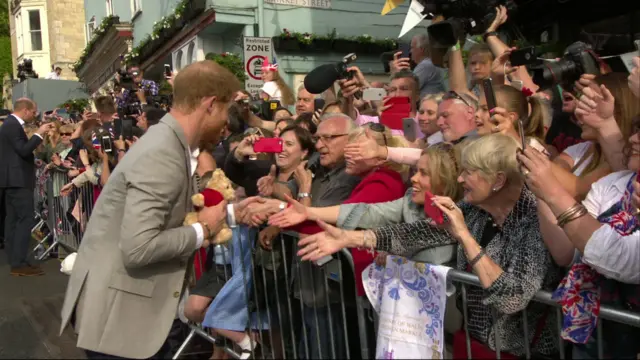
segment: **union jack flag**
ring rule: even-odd
[[[277,71],[278,69],[278,65],[276,60],[274,56],[272,64],[271,62],[270,64],[268,57],[267,59],[266,57],[262,66],[262,70],[265,71]]]

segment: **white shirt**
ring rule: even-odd
[[[280,101],[282,96],[280,90],[277,85],[274,81],[270,81],[264,83],[261,89],[261,91],[267,94],[270,98],[270,100],[275,100]]]
[[[621,282],[633,284],[640,284],[640,230],[626,236],[621,235],[608,225],[604,224],[594,232],[586,245],[582,259],[587,264],[604,276]],[[592,189],[587,196],[583,203],[591,215],[596,217],[608,209],[620,200],[633,173],[632,171],[619,171],[611,174],[601,179],[592,185]]]
[[[439,131],[429,136],[426,140],[426,141],[429,147],[430,146],[440,143],[444,142],[444,140],[443,135],[441,131]]]
[[[15,114],[12,114],[18,121],[23,128],[25,125],[25,121]],[[33,135],[40,137],[42,139],[44,138],[37,132]]]
[[[46,76],[45,80],[46,79],[50,79],[59,80],[60,78],[60,76],[54,71],[50,73]]]
[[[195,173],[198,163],[198,157],[200,153],[199,148],[192,151],[189,148],[190,156],[190,169],[191,171],[190,175],[192,178]],[[201,248],[202,244],[204,241],[204,230],[202,224],[198,223],[195,223],[191,225],[195,230],[197,235],[197,241],[196,250]]]
[[[588,158],[582,160],[593,143],[591,142],[583,142],[571,146],[565,149],[563,153],[571,157],[574,163],[574,168],[581,160],[582,162],[578,168],[573,171],[573,175],[579,176],[583,173],[586,168],[590,163],[594,154],[590,154]]]

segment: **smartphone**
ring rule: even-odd
[[[482,79],[482,84],[485,97],[487,105],[487,109],[491,110],[498,106],[497,105],[495,94],[492,85],[492,78]]]
[[[444,213],[436,205],[432,203],[434,195],[426,190],[425,192],[424,210],[426,218],[430,218],[438,225],[442,225],[444,222]]]
[[[325,104],[325,100],[320,98],[316,98],[315,100],[314,98],[314,111],[320,111],[324,108]]]
[[[165,77],[170,78],[173,74],[170,64],[164,64],[164,73]]]
[[[410,117],[411,108],[410,99],[409,97],[393,97],[388,99],[385,105],[391,105],[387,110],[383,111],[380,117],[380,123],[394,130],[403,130],[403,119]]]
[[[408,117],[410,118],[403,118],[403,132],[405,137],[409,142],[413,142],[416,140],[417,136],[416,125],[416,121],[412,118]]]
[[[535,63],[537,60],[535,52],[535,47],[533,46],[520,49],[514,51],[510,53],[509,59],[511,66],[516,66],[529,65]]]
[[[102,136],[101,141],[102,150],[106,153],[112,153],[113,151],[112,141],[111,136],[107,135],[103,135],[105,136]]]
[[[362,99],[366,101],[382,101],[385,96],[387,96],[387,93],[385,89],[381,88],[368,88],[363,91],[363,95]]]
[[[281,138],[260,138],[254,143],[253,148],[254,152],[259,153],[281,153],[283,149],[283,142]]]
[[[520,118],[518,121],[519,129],[519,133],[521,140],[522,146],[522,150],[524,151],[526,147],[526,141],[524,131],[524,124],[522,120]]]
[[[119,134],[119,135],[123,137],[124,140],[132,140],[133,138],[133,126],[134,126],[133,122],[134,120],[130,118],[125,118],[120,121],[121,127]]]
[[[400,57],[401,58],[410,58],[411,56],[411,54],[410,49],[411,45],[406,43],[402,43],[399,45],[399,49],[402,53]]]

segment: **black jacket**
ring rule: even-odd
[[[35,162],[34,151],[42,142],[42,138],[36,135],[28,139],[23,127],[15,116],[9,115],[0,128],[0,188],[16,187],[34,189],[36,180],[35,173]]]

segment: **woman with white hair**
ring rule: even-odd
[[[557,342],[553,333],[554,314],[546,311],[544,306],[529,302],[540,288],[552,290],[561,278],[560,269],[555,266],[541,237],[536,210],[536,198],[525,186],[516,157],[519,144],[513,137],[500,134],[492,134],[470,142],[463,148],[461,156],[461,173],[458,179],[464,190],[464,200],[456,204],[451,198],[434,196],[431,201],[447,216],[446,231],[435,227],[427,220],[387,226],[372,230],[346,232],[321,222],[326,231],[300,241],[300,255],[305,260],[314,260],[348,247],[369,248],[407,257],[419,250],[440,246],[454,239],[459,243],[457,265],[458,270],[475,273],[479,278],[482,288],[469,288],[467,292],[467,322],[472,341],[472,358],[491,358],[499,346],[501,352],[519,356],[523,356],[527,345],[533,354],[548,356],[555,354]],[[454,340],[454,358],[466,357],[465,334],[459,332]],[[522,316],[519,312],[526,309],[529,338],[524,338]],[[492,310],[496,311],[492,318]]]

